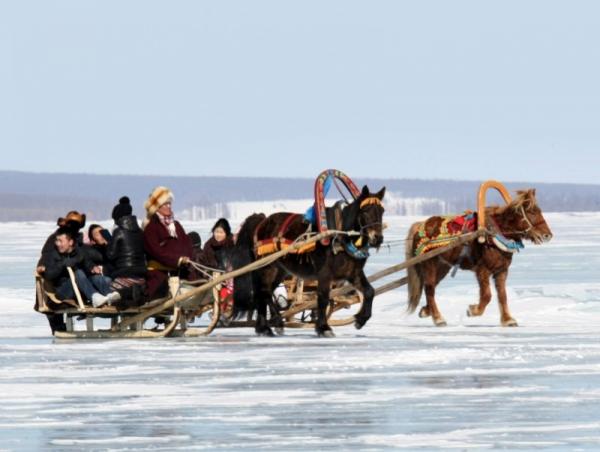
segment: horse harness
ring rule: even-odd
[[[269,217],[267,217],[258,224],[254,232],[254,252],[257,257],[261,257],[287,248],[294,244],[298,238],[291,240],[285,237],[294,221],[298,219],[303,219],[303,215],[294,213],[290,213],[285,219],[277,231],[276,235],[270,238],[259,240],[258,237],[267,222]],[[356,259],[365,259],[369,256],[368,245],[363,245],[362,232],[365,228],[375,225],[376,223],[365,225],[359,225],[361,236],[354,242],[351,240],[340,240],[340,235],[335,235],[331,242],[332,249],[334,254],[344,251],[352,257]],[[331,215],[328,215],[328,221],[337,231],[343,231],[343,220],[342,213],[344,201],[335,204],[331,210]],[[364,199],[360,204],[360,209],[370,205],[382,205],[380,198],[374,196]],[[294,254],[308,254],[316,249],[316,243],[311,243],[291,253]],[[308,223],[306,230],[300,236],[311,233],[313,224]]]

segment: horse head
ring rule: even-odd
[[[382,188],[378,193],[371,193],[366,185],[364,186],[360,194],[356,199],[349,207],[350,214],[346,216],[345,229],[360,232],[360,241],[366,241],[370,247],[378,248],[382,244],[384,239],[383,232],[384,227],[382,219],[383,219],[384,208],[382,202],[386,188]]]
[[[530,240],[536,244],[548,242],[552,239],[553,235],[543,215],[542,211],[536,202],[536,189],[529,189],[527,190],[521,190],[517,191],[517,195],[513,200],[506,208],[512,212],[514,230],[518,231],[523,238]]]

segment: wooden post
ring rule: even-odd
[[[77,284],[74,272],[71,267],[67,267],[67,271],[77,300],[79,307],[81,310],[85,310],[85,306],[79,289]]]
[[[297,304],[298,303],[302,303],[303,299],[304,285],[304,280],[302,279],[298,279],[298,281],[296,285],[296,291],[295,296]]]

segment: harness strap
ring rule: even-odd
[[[367,197],[369,198],[365,198],[360,204],[360,207],[361,209],[366,206],[371,205],[378,205],[382,206],[382,203],[380,199],[376,197]]]
[[[288,215],[282,224],[278,232],[277,237],[277,241],[280,242],[282,241],[283,237],[288,230],[290,225],[296,218],[301,216],[298,214],[293,213],[289,215]]]
[[[266,217],[256,228],[254,234],[254,254],[258,257],[273,253],[286,248],[292,245],[294,241],[284,237],[285,233],[289,230],[291,223],[298,218],[302,218],[302,215],[293,213],[287,216],[282,224],[279,228],[276,236],[261,240],[257,239],[259,234],[267,220]],[[315,242],[304,246],[293,253],[297,254],[303,254],[314,250],[316,246]]]

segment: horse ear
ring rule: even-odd
[[[532,190],[531,188],[531,193],[534,198],[536,195],[536,190],[534,187]]]
[[[383,187],[375,196],[380,200],[382,200],[385,194],[386,188],[387,187]]]
[[[364,185],[362,189],[362,191],[360,196],[365,197],[367,197],[368,196],[370,192],[368,186],[366,185]]]

